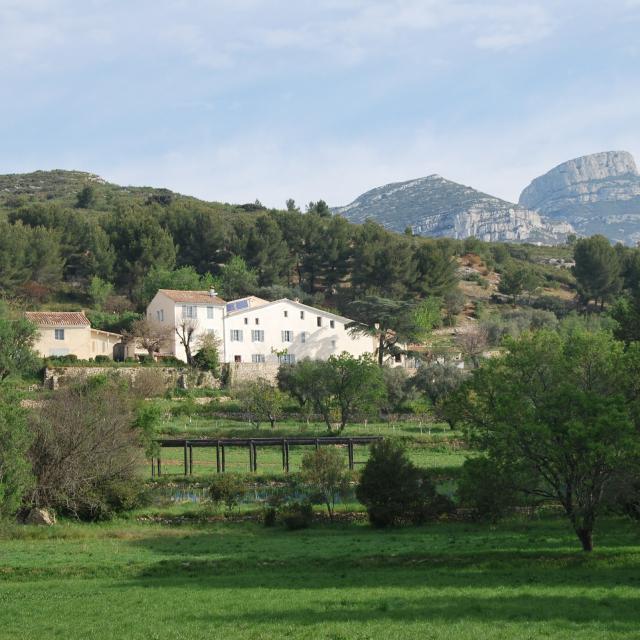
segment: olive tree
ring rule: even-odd
[[[577,329],[562,335],[544,330],[507,341],[508,354],[487,362],[468,379],[451,400],[468,430],[470,439],[503,474],[508,474],[517,489],[526,495],[554,501],[561,505],[585,551],[592,551],[594,525],[605,503],[606,493],[611,484],[633,475],[640,455],[640,439],[638,435],[640,348],[626,350],[607,332],[589,332]]]

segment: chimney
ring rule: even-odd
[[[209,295],[212,297],[214,297],[218,294],[217,293],[215,289],[216,288],[211,287],[209,291]]]

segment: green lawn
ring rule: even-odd
[[[637,524],[622,520],[603,521],[596,537],[597,549],[590,557],[581,553],[564,520],[547,519],[535,521],[512,521],[498,527],[453,523],[386,531],[373,530],[364,524],[320,525],[299,533],[266,528],[254,523],[227,523],[174,527],[121,521],[103,525],[60,524],[50,529],[15,527],[0,538],[0,638],[130,639],[269,638],[362,639],[366,638],[509,639],[565,638],[569,639],[638,638],[640,631],[640,531]]]

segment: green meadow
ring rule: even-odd
[[[3,531],[0,546],[0,638],[130,639],[285,638],[368,639],[380,638],[495,639],[565,638],[569,639],[638,638],[640,621],[640,532],[635,524],[622,520],[604,520],[600,526],[592,555],[580,553],[574,536],[562,519],[511,520],[498,526],[442,522],[426,526],[380,531],[362,523],[314,525],[311,529],[295,532],[265,528],[257,522],[215,522],[177,526],[142,523],[133,518],[104,524],[63,523],[49,529],[15,526]]]

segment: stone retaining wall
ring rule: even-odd
[[[72,367],[45,367],[43,384],[45,388],[55,390],[60,387],[92,377],[100,375],[114,375],[126,378],[132,385],[140,372],[147,371],[159,372],[163,377],[167,389],[177,387],[185,389],[190,388],[220,388],[220,382],[209,372],[197,371],[185,368],[181,369],[166,367],[144,367],[140,366],[124,367]]]

